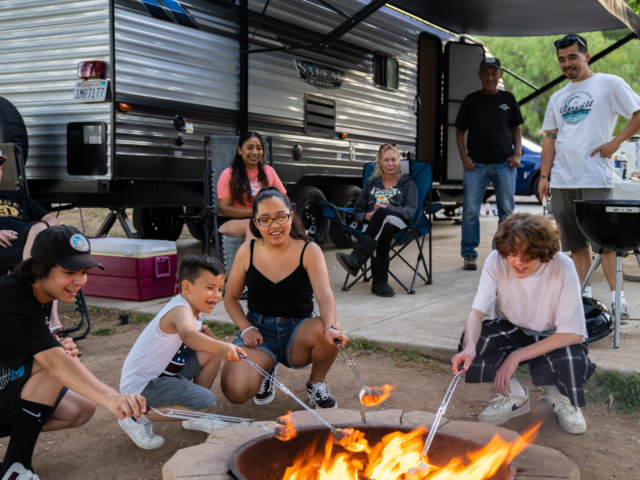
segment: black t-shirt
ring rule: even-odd
[[[28,360],[43,351],[58,347],[62,348],[60,344],[51,333],[49,329],[49,320],[52,308],[52,301],[45,304],[40,303],[34,295],[32,285],[21,282],[15,275],[11,274],[0,279],[0,365],[15,371]]]
[[[455,127],[460,130],[468,131],[467,146],[467,153],[474,162],[485,164],[494,164],[506,161],[514,154],[512,129],[524,123],[519,106],[514,96],[510,92],[500,91],[493,95],[487,95],[477,91],[466,96],[462,103],[455,122]]]
[[[0,191],[0,230],[12,230],[20,234],[29,223],[41,219],[49,213],[35,201],[22,191]]]

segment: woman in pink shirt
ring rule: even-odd
[[[217,187],[220,216],[218,220],[219,231],[226,236],[244,238],[246,242],[254,238],[249,229],[254,199],[261,188],[269,186],[274,186],[286,196],[286,190],[272,167],[264,164],[264,144],[261,136],[255,132],[246,132],[239,139],[236,155],[231,166],[223,171],[219,178]]]

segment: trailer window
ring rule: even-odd
[[[376,87],[383,89],[394,91],[398,91],[399,81],[399,67],[397,59],[393,57],[379,52],[374,55],[374,83]]]

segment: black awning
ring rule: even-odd
[[[640,17],[621,0],[431,0],[391,0],[389,4],[455,33],[475,35],[502,36],[529,36],[554,35],[605,30],[628,27],[640,36]]]

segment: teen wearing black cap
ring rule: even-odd
[[[514,210],[515,200],[516,168],[521,164],[521,125],[523,121],[518,104],[512,93],[497,89],[502,75],[501,62],[496,58],[484,58],[479,67],[478,75],[482,85],[481,89],[466,96],[461,105],[455,123],[457,144],[463,165],[463,184],[464,198],[461,235],[461,255],[464,259],[464,270],[477,270],[477,249],[480,242],[480,229],[479,214],[485,192],[489,182],[493,183],[500,223]],[[468,130],[468,138],[465,146],[465,134]]]
[[[33,480],[39,478],[32,471],[31,460],[38,436],[42,430],[48,431],[81,426],[91,418],[95,409],[95,402],[105,406],[120,419],[134,415],[138,417],[147,411],[145,399],[138,395],[121,395],[95,378],[76,358],[78,352],[70,338],[60,341],[50,333],[48,326],[52,301],[71,302],[85,283],[88,269],[92,267],[104,268],[90,255],[89,242],[76,228],[56,225],[41,232],[35,238],[30,258],[22,262],[13,274],[0,279],[0,366],[0,437],[12,436],[0,469],[1,480]]]

